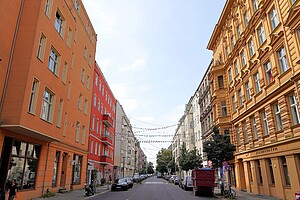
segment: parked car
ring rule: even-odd
[[[121,178],[123,179],[116,179],[114,182],[111,186],[111,191],[120,190],[124,190],[124,191],[128,190],[129,186],[127,182],[127,179],[125,178]]]
[[[193,190],[193,185],[192,181],[191,176],[184,176],[182,186],[183,184],[183,189],[186,190]]]
[[[177,175],[174,180],[174,184],[176,185],[180,185],[179,184],[180,179]]]
[[[179,184],[178,184],[180,188],[183,188],[183,178],[179,178]]]
[[[141,179],[139,174],[137,173],[135,173],[133,177],[133,182],[139,182]]]
[[[171,183],[174,183],[174,181],[176,177],[176,175],[171,175],[169,179],[170,184]]]
[[[126,177],[129,189],[130,188],[134,187],[133,186],[133,178],[129,177]]]

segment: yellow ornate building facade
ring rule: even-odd
[[[237,147],[234,163],[235,179],[234,185],[239,189],[254,193],[277,197],[284,199],[295,199],[295,192],[300,192],[300,117],[299,113],[300,91],[300,0],[227,0],[218,22],[213,32],[208,45],[208,49],[213,51],[214,63],[210,72],[210,78],[212,94],[212,106],[216,124],[220,126],[221,132],[230,133],[232,143]]]

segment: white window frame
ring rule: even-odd
[[[267,83],[267,84],[271,84],[269,83],[273,82],[272,68],[271,63],[270,61],[267,61],[264,65],[266,75]]]
[[[300,118],[298,106],[296,99],[296,96],[293,94],[289,96],[289,100],[290,106],[291,111],[293,120],[293,125],[296,125],[300,123]]]
[[[41,113],[40,117],[44,120],[50,122],[52,122],[53,114],[53,110],[55,98],[55,96],[49,89],[45,88],[43,96],[42,106],[41,111]]]
[[[281,116],[279,104],[277,103],[275,103],[274,106],[274,112],[276,121],[277,129],[278,131],[283,130],[283,124]]]
[[[286,52],[284,47],[282,47],[277,51],[278,59],[279,63],[281,72],[282,74],[287,71],[289,67],[288,64],[286,56]]]
[[[279,23],[277,13],[275,7],[273,7],[273,8],[270,12],[269,14],[270,18],[272,31],[277,27]]]
[[[259,73],[260,72],[256,72],[254,75],[255,86],[256,90],[257,93],[261,92],[260,80]]]
[[[261,111],[261,116],[262,118],[264,131],[265,135],[269,135],[269,130],[267,116],[265,110]]]
[[[266,38],[264,28],[262,24],[261,24],[258,29],[258,32],[259,42],[261,46],[266,40]]]

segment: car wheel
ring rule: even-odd
[[[187,187],[185,186],[184,185],[184,190],[187,191]]]

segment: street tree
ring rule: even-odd
[[[150,162],[148,163],[147,174],[154,174],[154,167],[152,162]]]
[[[178,160],[179,166],[180,166],[182,170],[187,171],[189,170],[188,157],[188,151],[186,147],[186,144],[187,143],[183,142],[181,147],[180,148],[180,154]]]
[[[212,161],[213,168],[223,167],[222,166],[222,162],[232,160],[234,157],[234,153],[236,149],[235,145],[231,144],[230,141],[230,136],[227,134],[221,134],[219,133],[219,129],[216,125],[215,127],[214,125],[213,130],[212,140],[207,141],[203,143],[203,152],[207,152],[207,159]]]
[[[156,156],[156,161],[157,165],[156,167],[156,171],[163,173],[168,172],[168,168],[167,167],[168,163],[172,160],[172,151],[168,149],[162,148],[158,153]]]
[[[194,147],[191,151],[187,150],[186,145],[187,144],[183,143],[181,148],[180,151],[180,155],[178,161],[179,159],[179,166],[180,166],[182,170],[187,171],[197,168],[202,167],[202,159],[201,155],[196,147]]]

